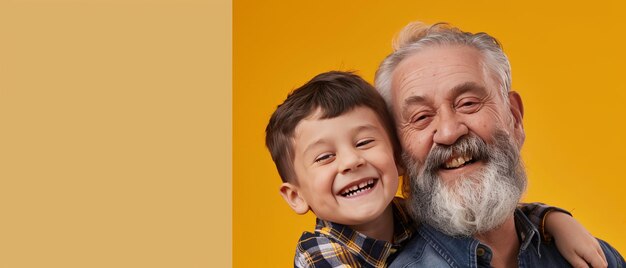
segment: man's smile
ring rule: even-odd
[[[453,169],[465,166],[473,163],[476,162],[472,156],[465,154],[463,155],[454,156],[450,158],[447,161],[441,165],[441,168],[446,170]]]

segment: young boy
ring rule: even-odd
[[[393,120],[384,101],[371,85],[355,74],[333,71],[318,75],[301,87],[292,92],[273,114],[266,129],[266,143],[283,182],[280,188],[280,193],[294,211],[300,215],[312,210],[317,216],[315,233],[304,232],[298,243],[295,259],[295,267],[335,267],[345,265],[351,267],[386,267],[392,260],[395,252],[407,242],[414,232],[414,224],[403,208],[403,199],[395,197],[399,185],[398,173],[401,148],[396,136]],[[566,252],[589,252],[596,249],[578,241],[589,241],[590,234],[580,230],[577,222],[571,223],[566,220],[558,227],[576,230],[563,236],[566,244],[558,244],[563,255],[572,263]],[[527,204],[523,209],[543,232],[543,223],[548,212],[560,209],[543,205]],[[590,260],[591,257],[585,257],[589,263],[602,263],[601,259]],[[566,215],[562,213],[553,213],[549,215]]]

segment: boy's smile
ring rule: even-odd
[[[367,179],[360,180],[350,184],[342,189],[343,190],[339,191],[339,195],[350,198],[357,197],[367,193],[375,186],[378,179],[376,178],[365,178]]]
[[[371,109],[364,107],[356,108],[335,118],[319,119],[321,112],[317,111],[297,125],[294,135],[294,169],[296,176],[295,183],[289,185],[308,208],[312,210],[318,218],[346,225],[361,225],[378,219],[389,206],[397,190],[398,184],[398,173],[391,142],[377,115]]]

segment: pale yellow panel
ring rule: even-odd
[[[530,187],[525,200],[546,202],[569,210],[595,235],[608,241],[620,251],[626,254],[626,236],[623,231],[626,221],[626,177],[622,169],[626,147],[626,86],[623,80],[623,63],[626,59],[623,15],[626,7],[622,2],[602,0],[573,5],[571,1],[382,1],[251,1],[235,0],[234,5],[234,152],[234,226],[234,267],[287,267],[291,265],[297,240],[303,230],[312,230],[314,223],[313,215],[299,216],[292,212],[278,194],[280,180],[264,144],[264,130],[270,115],[291,90],[299,86],[318,73],[334,69],[355,70],[371,82],[378,64],[390,50],[391,37],[403,26],[414,19],[431,23],[446,21],[470,31],[485,31],[499,38],[511,59],[513,70],[513,87],[521,93],[525,106],[525,126],[527,137],[523,153],[529,173]]]
[[[0,7],[0,267],[227,267],[231,265],[231,90],[231,5],[230,1],[170,0],[151,1],[129,0],[3,1]]]

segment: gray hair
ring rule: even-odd
[[[394,39],[393,46],[394,51],[383,60],[376,73],[375,80],[375,85],[378,91],[383,97],[387,103],[388,107],[392,108],[391,93],[392,76],[395,69],[404,59],[425,48],[429,47],[447,45],[462,45],[475,48],[483,55],[482,64],[484,74],[491,74],[499,85],[502,96],[506,100],[511,87],[511,70],[508,58],[504,53],[500,43],[493,37],[483,32],[474,34],[462,31],[445,23],[439,23],[432,25],[428,25],[421,22],[412,22],[403,28]]]

